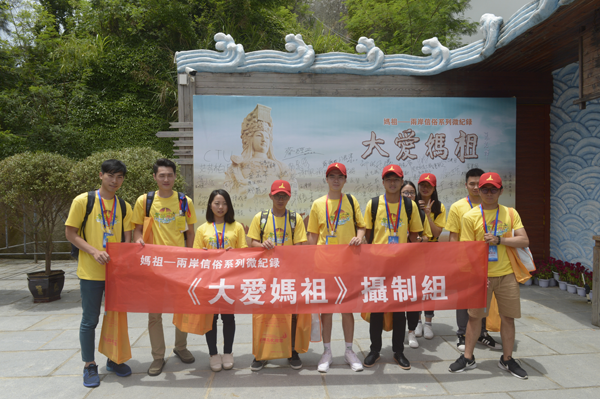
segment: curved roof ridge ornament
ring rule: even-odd
[[[214,36],[217,51],[203,49],[179,52],[175,56],[178,73],[185,73],[186,66],[199,72],[230,73],[240,72],[321,73],[341,73],[363,75],[412,75],[421,76],[432,75],[480,62],[489,57],[499,48],[505,46],[524,32],[545,20],[560,7],[572,3],[576,0],[535,0],[523,6],[504,23],[502,17],[491,14],[483,14],[479,23],[485,38],[451,51],[441,44],[436,37],[423,41],[422,51],[429,56],[417,56],[402,54],[385,55],[382,50],[375,46],[375,40],[361,36],[356,47],[357,54],[334,52],[316,55],[312,46],[306,44],[300,34],[289,34],[285,36],[287,53],[273,50],[263,50],[245,53],[242,44],[236,44],[231,36],[220,32]]]
[[[381,68],[385,58],[383,51],[376,47],[373,39],[365,37],[360,37],[355,51],[366,55],[360,55],[347,53],[335,52],[317,55],[315,63],[307,72],[316,73],[342,73],[364,75],[369,75]]]

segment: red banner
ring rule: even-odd
[[[267,251],[261,248],[222,250],[207,250],[132,243],[108,243],[108,252],[111,258],[106,271],[106,309],[123,312],[200,314],[204,313],[261,314],[290,313],[350,313],[457,309],[486,307],[488,245],[483,242],[439,242],[390,245],[332,246],[286,246]]]

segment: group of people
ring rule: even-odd
[[[508,249],[528,246],[528,238],[517,211],[497,203],[503,191],[502,180],[497,173],[472,168],[466,175],[466,197],[451,205],[447,221],[445,207],[438,197],[436,176],[430,173],[422,173],[416,186],[405,178],[399,165],[388,165],[382,171],[383,194],[372,198],[367,204],[364,217],[357,198],[342,192],[347,179],[347,168],[341,163],[332,163],[325,171],[328,192],[312,204],[306,228],[301,215],[286,208],[292,194],[290,182],[282,180],[273,181],[269,196],[272,202],[253,218],[246,237],[244,227],[237,221],[229,193],[222,189],[213,190],[207,201],[206,222],[193,231],[197,220],[192,200],[183,194],[173,191],[176,175],[176,165],[168,159],[158,159],[153,166],[153,175],[158,190],[139,196],[132,211],[130,205],[116,196],[127,172],[126,166],[119,160],[108,160],[103,163],[99,174],[101,185],[98,190],[79,195],[73,201],[66,224],[66,238],[80,250],[77,273],[79,278],[83,310],[80,333],[84,386],[91,387],[99,386],[98,368],[94,358],[95,337],[105,285],[105,266],[110,259],[106,249],[107,242],[135,242],[145,246],[150,235],[153,244],[197,248],[206,250],[259,247],[269,250],[282,245],[350,245],[437,242],[443,230],[449,230],[449,241],[484,241],[489,244],[487,307],[480,309],[456,310],[457,348],[464,353],[448,368],[451,373],[461,372],[476,367],[474,349],[477,341],[493,349],[504,350],[497,366],[519,378],[526,379],[528,374],[512,356],[515,336],[514,319],[520,317],[519,285],[514,275]],[[423,323],[420,312],[393,312],[392,348],[395,362],[403,369],[411,369],[410,363],[404,354],[404,341],[408,322],[408,346],[418,348],[417,337],[433,338],[433,312],[425,311]],[[373,365],[380,359],[384,313],[370,313],[370,351],[362,362],[353,350],[354,317],[351,312],[341,315],[345,345],[344,360],[354,372]],[[210,356],[210,368],[215,372],[234,367],[233,346],[236,326],[234,314],[220,314],[223,325],[223,348],[220,354],[217,345],[217,322],[219,315],[215,314],[211,330],[205,334]],[[161,374],[165,363],[165,345],[161,314],[149,314],[148,328],[153,359],[147,373],[153,377]],[[331,348],[332,314],[321,314],[323,353],[317,367],[319,372],[326,373],[333,361]],[[500,316],[502,345],[488,334],[485,324],[493,294],[497,303]],[[196,360],[187,347],[187,334],[176,327],[174,353],[183,363],[192,363]],[[303,363],[294,347],[297,315],[292,315],[292,354],[288,361],[291,368],[300,369]],[[121,376],[131,375],[131,369],[124,363],[118,364],[107,358],[106,370]],[[260,371],[268,361],[255,358],[250,366],[253,371]],[[147,234],[151,224],[152,235]]]

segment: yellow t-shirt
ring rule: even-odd
[[[291,245],[307,241],[306,232],[303,220],[300,214],[296,213],[296,225],[294,230],[293,241],[292,240],[290,220],[289,221],[290,214],[288,210],[286,217],[275,217],[275,227],[277,231],[277,245]],[[262,211],[255,215],[252,221],[249,229],[248,236],[249,237],[260,242],[260,228]],[[275,237],[273,227],[273,214],[269,211],[263,234],[263,242],[269,239],[275,244]],[[285,228],[285,240],[283,238]],[[286,218],[288,219],[286,227]]]
[[[102,217],[100,203],[98,199],[98,195],[96,192],[94,206],[87,220],[85,228],[85,234],[86,242],[98,250],[104,251],[103,244],[103,239],[105,230]],[[105,281],[105,266],[97,262],[93,256],[80,249],[78,262],[77,275],[80,279],[88,280],[101,281]],[[114,197],[112,201],[104,199],[104,218],[107,224],[112,220],[112,212],[114,201],[117,200],[115,212],[116,214],[114,225],[112,231],[114,235],[109,238],[109,242],[121,242],[122,223],[123,223],[120,202]],[[65,225],[80,229],[85,215],[88,197],[88,193],[84,193],[77,196],[73,201]],[[125,231],[131,231],[133,228],[131,221],[133,212],[129,203],[126,202],[126,214],[123,227]],[[83,236],[82,232],[78,232],[80,236]]]
[[[472,209],[472,208],[467,198],[466,197],[459,200],[452,204],[448,214],[447,222],[445,227],[449,232],[458,234],[460,241],[461,226],[461,222],[462,218],[466,213]],[[473,206],[477,207],[478,203]]]
[[[445,207],[443,203],[441,203],[441,211],[440,213],[433,221],[435,225],[443,229],[445,227],[446,223],[446,212]],[[434,238],[433,240],[433,235],[431,231],[431,226],[429,226],[429,228],[426,232],[430,242],[437,242],[439,238],[439,237]],[[426,218],[424,224],[429,224],[429,221],[427,217]],[[432,214],[433,216],[433,211]]]
[[[485,231],[480,206],[476,206],[470,210],[463,216],[461,230],[461,237],[460,241],[484,241],[484,237]],[[498,245],[498,261],[494,262],[488,262],[488,277],[498,277],[514,273],[504,245]],[[509,212],[507,207],[500,205],[500,209],[498,215],[498,226],[494,235],[501,236],[512,229],[517,230],[524,227],[518,213],[514,210],[514,224],[511,228],[511,221]],[[495,227],[497,210],[484,210],[485,218],[487,225],[488,232],[494,233]]]
[[[149,214],[154,220],[152,229],[154,240],[153,244],[185,247],[185,241],[182,233],[176,227],[176,218],[179,214],[180,204],[179,205],[178,193],[174,191],[172,195],[168,198],[162,198],[158,196],[158,192],[155,192],[155,196]],[[146,201],[147,193],[138,197],[134,207],[132,222],[137,225],[143,225],[146,209]],[[186,196],[190,212],[190,216],[185,216],[187,224],[192,227],[197,221],[195,208],[190,198]]]
[[[217,242],[215,234],[215,229],[212,223],[206,222],[197,228],[193,248],[206,249],[217,249]],[[233,223],[227,223],[225,227],[225,248],[231,247],[234,248],[247,248],[246,237],[243,226],[238,221]],[[220,243],[222,239],[223,223],[221,223],[216,225]]]
[[[398,203],[388,203],[388,207],[390,212],[392,230],[390,230],[388,224],[388,218],[386,209],[384,196],[380,194],[378,207],[376,215],[376,222],[373,223],[371,214],[372,200],[369,201],[366,208],[364,220],[367,229],[373,230],[374,237],[373,244],[388,244],[388,238],[393,231],[393,227],[397,219],[397,215]],[[400,220],[398,223],[398,229],[397,233],[400,243],[406,243],[407,241],[409,223],[411,232],[419,232],[423,231],[423,226],[416,203],[412,201],[412,207],[413,211],[410,222],[408,219],[404,202],[407,198],[402,198],[403,203],[400,212]]]
[[[317,245],[326,245],[326,236],[331,235],[327,225],[326,216],[326,204],[327,196],[324,196],[314,201],[311,208],[308,227],[308,232],[319,235]],[[349,244],[352,238],[356,236],[352,209],[346,194],[342,194],[342,205],[337,230],[335,234],[338,240],[338,244]],[[339,200],[329,200],[328,202],[330,230],[334,230],[339,202]],[[354,203],[354,213],[356,220],[356,228],[364,228],[365,225],[358,201],[354,196],[352,196]]]

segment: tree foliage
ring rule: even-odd
[[[436,36],[444,46],[452,49],[461,46],[460,36],[474,33],[478,24],[469,22],[463,18],[464,11],[470,7],[470,0],[346,0],[348,15],[344,17],[347,29],[355,41],[361,36],[367,36],[374,39],[377,46],[388,54],[400,53],[404,54],[421,55],[422,41]]]

